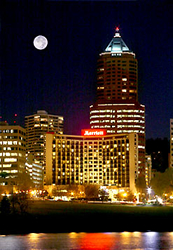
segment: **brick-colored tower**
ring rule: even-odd
[[[117,27],[114,37],[104,51],[99,55],[97,67],[97,98],[95,104],[90,106],[90,124],[91,128],[102,128],[106,129],[108,134],[131,133],[137,133],[138,135],[138,167],[138,174],[144,174],[145,168],[145,106],[140,104],[138,101],[138,64],[135,53],[134,53],[127,47],[122,38]]]

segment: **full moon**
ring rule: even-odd
[[[35,48],[39,50],[42,50],[46,48],[48,44],[48,42],[47,38],[41,35],[40,35],[36,37],[35,38],[33,42]]]

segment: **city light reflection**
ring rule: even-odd
[[[39,240],[41,239],[39,238],[44,236],[44,234],[38,233],[30,233],[28,236],[31,241],[37,242]]]
[[[137,231],[135,231],[134,230],[133,235],[139,237],[141,236],[141,232]]]
[[[0,236],[0,249],[8,249],[12,250],[21,249],[57,249],[90,250],[102,250],[125,249],[173,249],[173,232],[162,233],[154,232],[148,232],[144,233],[135,231],[137,232],[132,232],[110,233],[109,232],[103,233],[79,233],[73,232],[68,234],[64,233],[53,234],[33,233],[26,235],[12,235]]]
[[[75,232],[71,232],[69,235],[69,237],[73,239],[74,238],[78,237],[78,234]]]
[[[131,241],[132,235],[132,233],[130,232],[125,231],[121,233],[121,239],[120,237],[121,241],[122,243],[123,241],[123,243],[126,247],[127,249],[128,244],[129,246]]]
[[[111,233],[112,234],[102,233],[88,233],[84,235],[82,236],[84,237],[80,238],[80,245],[82,250],[89,250],[91,249],[104,250],[108,249],[107,250],[111,249],[115,244],[116,246],[116,235]]]
[[[39,234],[35,233],[30,233],[29,236],[30,239],[37,239],[39,236]]]
[[[131,232],[125,231],[123,233],[122,231],[122,236],[129,237],[131,234]]]
[[[146,246],[146,248],[149,246],[154,249],[159,249],[158,247],[159,243],[158,245],[159,234],[158,232],[150,231],[152,232],[148,232],[144,233],[144,242]]]

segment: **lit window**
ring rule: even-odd
[[[17,159],[15,158],[6,158],[5,157],[4,162],[17,162]]]

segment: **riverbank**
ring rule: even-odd
[[[0,234],[24,234],[33,232],[38,233],[86,232],[110,232],[133,231],[156,231],[160,232],[169,231],[173,231],[173,227],[172,223],[173,217],[173,207],[160,206],[158,207],[144,207],[109,204],[92,204],[64,202],[44,201],[29,201],[29,206],[28,213],[23,215],[12,215],[4,216],[0,215],[1,226],[0,229]]]

